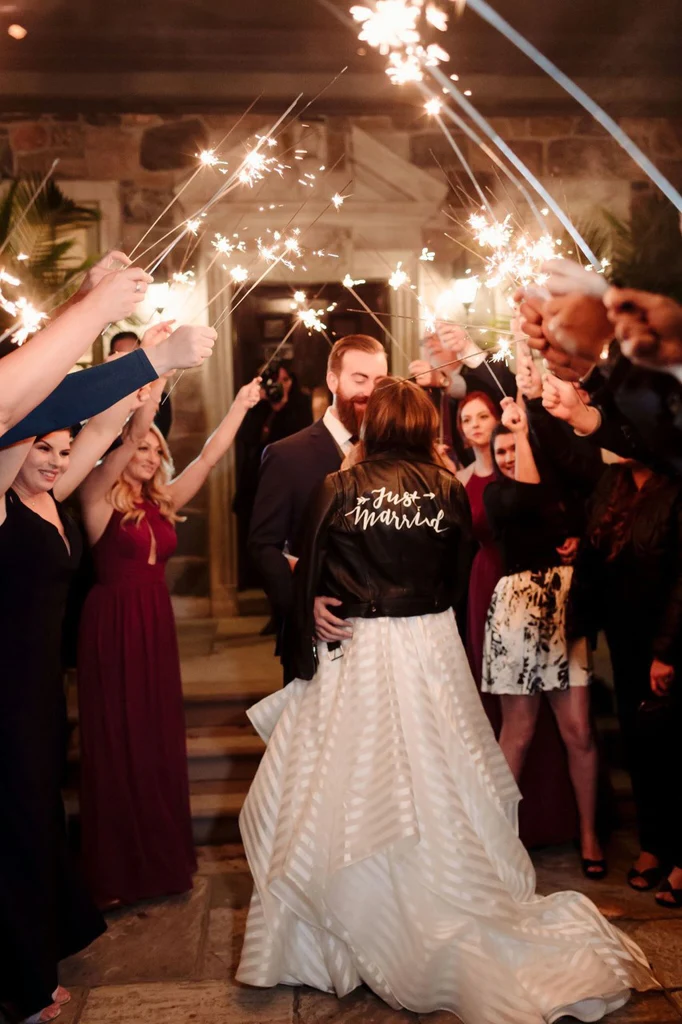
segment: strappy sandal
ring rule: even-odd
[[[657,905],[671,910],[678,909],[682,909],[682,888],[674,889],[667,878],[661,884],[655,898]],[[669,894],[673,896],[672,900],[663,900],[659,899],[659,894]]]
[[[628,872],[626,878],[629,886],[636,892],[648,892],[655,888],[661,881],[665,874],[665,869],[660,866],[645,869],[640,871],[633,866]],[[636,885],[632,883],[639,878],[643,879],[646,885]]]
[[[583,857],[581,860],[581,865],[584,876],[589,879],[597,881],[604,879],[609,871],[606,859],[594,860],[588,859]]]

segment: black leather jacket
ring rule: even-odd
[[[294,629],[290,631],[285,662],[285,678],[312,679],[317,666],[313,609],[316,595],[332,596],[341,600],[340,617],[407,617],[460,609],[465,599],[474,545],[469,505],[462,485],[441,466],[389,453],[369,457],[348,470],[328,475],[311,502],[305,524],[304,547],[296,572],[296,611]]]

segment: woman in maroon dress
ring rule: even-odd
[[[151,401],[133,418],[121,444],[89,477],[82,490],[84,520],[93,551],[97,580],[86,601],[80,628],[78,674],[82,760],[81,797],[84,864],[93,895],[101,908],[190,890],[196,863],[192,839],[183,701],[174,619],[164,568],[176,546],[175,525],[179,510],[194,497],[221,456],[228,450],[247,411],[261,398],[256,380],[240,391],[233,405],[196,460],[171,482],[172,463],[163,435],[151,424],[156,403]]]
[[[472,392],[458,405],[457,426],[465,443],[472,448],[476,460],[457,476],[465,486],[471,507],[474,533],[480,546],[473,563],[468,596],[466,650],[476,684],[480,687],[486,619],[493,593],[502,573],[502,564],[485,511],[483,496],[486,486],[495,479],[490,441],[500,417],[491,399],[482,392]],[[520,837],[528,848],[571,841],[577,835],[577,811],[569,774],[565,749],[550,709],[543,700],[534,737],[528,752],[520,787],[523,795],[519,816]],[[492,694],[481,694],[484,707],[497,736],[501,727],[501,711],[499,698]]]

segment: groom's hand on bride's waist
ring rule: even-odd
[[[350,639],[352,635],[352,626],[344,620],[333,614],[330,608],[339,606],[343,603],[334,597],[317,596],[314,602],[314,620],[318,639],[330,643]]]

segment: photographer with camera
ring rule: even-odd
[[[311,397],[302,392],[289,360],[277,360],[262,370],[261,401],[248,412],[237,436],[237,489],[233,507],[238,520],[239,566],[240,589],[261,585],[247,551],[248,533],[257,489],[261,460],[264,450],[268,445],[285,438],[311,425],[313,421]]]

